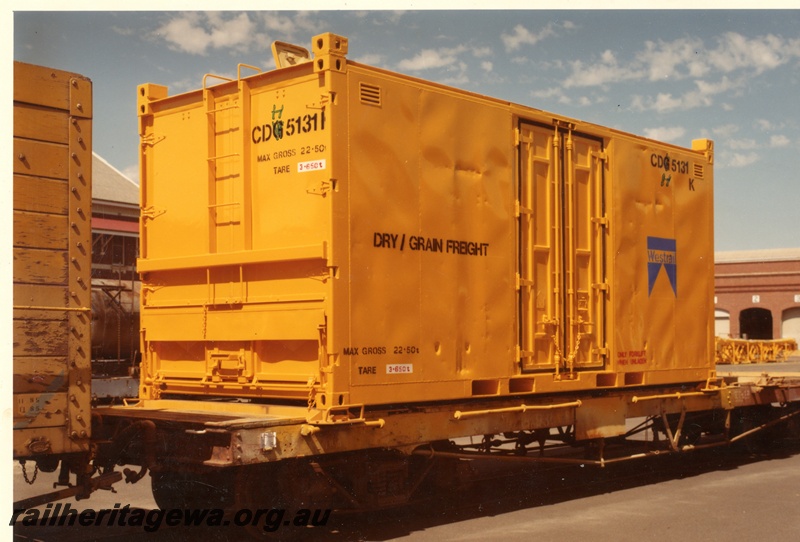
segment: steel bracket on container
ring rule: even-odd
[[[324,179],[320,181],[314,181],[310,182],[306,190],[308,194],[324,196],[329,192],[333,191],[336,183],[335,179],[331,179],[327,180]]]
[[[347,59],[342,55],[330,54],[322,55],[315,56],[314,63],[314,69],[315,73],[326,71],[334,71],[342,73],[346,72]]]
[[[316,110],[322,110],[333,101],[332,96],[333,92],[329,91],[320,95],[320,99],[318,103],[316,102],[305,105],[307,109]]]
[[[158,209],[152,206],[142,209],[140,214],[141,214],[142,219],[154,219],[168,212],[164,209]]]
[[[163,99],[168,96],[168,87],[151,83],[147,83],[139,86],[137,90],[137,103],[139,116],[148,115],[152,114],[151,102]],[[140,130],[140,134],[144,134],[144,130]]]
[[[154,134],[151,134],[147,136],[142,136],[140,139],[140,143],[143,147],[145,146],[149,146],[153,147],[157,144],[166,139],[166,136],[162,136],[157,138]]]

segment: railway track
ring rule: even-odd
[[[614,502],[629,511],[641,501],[667,500],[673,503],[670,514],[679,515],[696,506],[714,506],[714,502],[702,503],[696,496],[723,482],[736,490],[726,498],[758,499],[757,488],[771,473],[800,471],[800,439],[783,439],[764,453],[754,454],[738,449],[706,450],[687,455],[611,465],[603,469],[594,467],[541,465],[527,466],[496,462],[474,462],[473,474],[461,480],[458,490],[441,490],[406,506],[376,512],[340,513],[333,511],[326,525],[312,529],[283,525],[264,539],[285,540],[305,539],[313,532],[314,540],[345,541],[357,540],[370,541],[402,539],[415,540],[461,539],[458,534],[479,532],[488,524],[506,521],[510,540],[519,532],[520,524],[542,524],[544,529],[552,529],[553,518],[564,516],[566,524],[560,540],[571,540],[569,522],[573,519]],[[205,540],[225,542],[243,539],[244,530],[233,527],[162,527],[153,532],[144,532],[143,527],[93,526],[69,528],[54,526],[24,526],[19,524],[13,529],[16,541],[69,542],[91,539],[101,541],[126,540],[151,542],[190,540],[200,536]],[[128,487],[115,494],[105,492],[71,505],[80,509],[112,509],[115,503],[126,502]],[[786,514],[798,499],[797,491],[786,500],[773,495],[773,517],[760,518],[765,524],[780,522],[785,506]],[[732,514],[726,516],[731,534],[741,530],[750,519]],[[595,517],[604,530],[612,529],[619,518],[609,517],[605,519]],[[658,522],[658,517],[642,517],[639,521]],[[149,514],[153,508],[134,508]],[[490,528],[495,535],[499,532],[496,525]],[[691,525],[684,525],[680,529],[691,530]],[[662,540],[678,540],[669,535]],[[137,496],[133,501],[143,503]]]

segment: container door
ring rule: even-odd
[[[602,142],[566,132],[563,139],[565,162],[564,192],[565,196],[563,211],[564,220],[565,290],[565,319],[563,355],[567,356],[567,368],[572,364],[576,367],[602,367],[605,353],[604,307],[607,288],[605,277],[604,239],[606,230],[606,221],[603,205],[603,161]]]
[[[524,123],[520,124],[520,176],[519,217],[520,261],[519,284],[521,317],[520,342],[520,353],[523,369],[542,369],[554,366],[556,349],[553,338],[558,326],[559,316],[562,312],[560,292],[563,288],[561,268],[560,241],[561,216],[558,211],[561,207],[561,190],[559,186],[558,161],[560,155],[554,147],[555,132],[552,128]]]
[[[604,309],[606,287],[603,251],[606,221],[603,206],[603,154],[601,141],[573,134],[568,127],[538,125],[524,122],[520,124],[519,159],[519,229],[520,251],[519,275],[520,309],[520,360],[524,370],[550,369],[560,372],[603,365],[605,352]]]

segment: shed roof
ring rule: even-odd
[[[783,261],[792,260],[800,260],[800,248],[782,248],[780,249],[768,249],[741,251],[727,251],[715,252],[715,263],[752,262]]]
[[[139,205],[139,186],[93,151],[92,172],[92,194],[93,200],[100,200],[110,202]]]

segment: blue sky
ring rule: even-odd
[[[716,250],[743,250],[800,246],[798,215],[800,208],[800,10],[553,11],[479,10],[386,11],[80,12],[18,11],[35,5],[15,1],[12,53],[13,59],[78,72],[94,80],[94,150],[118,169],[137,179],[136,85],[147,82],[167,85],[171,95],[200,87],[205,72],[235,77],[237,62],[272,69],[271,41],[289,41],[309,48],[313,35],[329,31],[349,37],[350,59],[685,146],[694,138],[710,137],[716,142]]]

